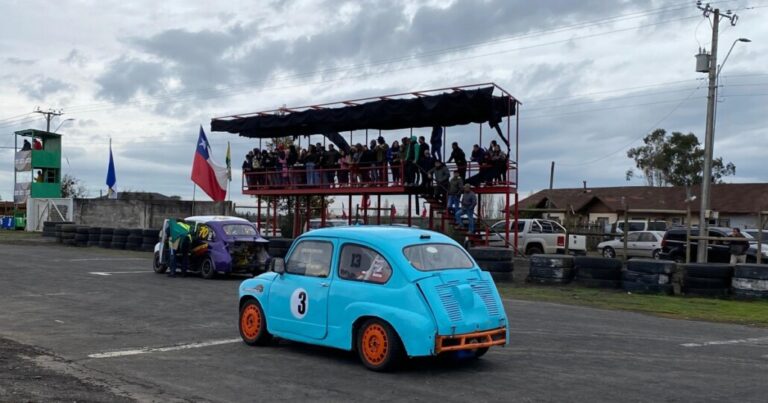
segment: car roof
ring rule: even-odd
[[[355,240],[372,244],[380,244],[385,240],[388,246],[401,247],[418,243],[433,242],[457,244],[453,239],[443,234],[437,232],[415,228],[392,226],[355,225],[357,226],[336,227],[320,228],[307,233],[303,236],[339,238]]]
[[[188,221],[203,223],[212,222],[225,222],[237,221],[245,223],[251,223],[247,220],[239,217],[231,216],[215,216],[212,215],[208,216],[194,216],[188,217],[183,220]]]

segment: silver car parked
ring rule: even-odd
[[[635,232],[630,232],[626,235],[627,239],[626,257],[651,257],[658,260],[661,249],[661,243],[664,233],[663,231],[637,231]],[[624,243],[623,239],[615,239],[613,240],[601,242],[597,247],[604,257],[612,258],[625,255],[624,250]]]

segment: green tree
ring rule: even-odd
[[[88,196],[88,192],[86,187],[84,183],[79,179],[69,174],[65,174],[61,181],[61,188],[62,198],[83,198]]]
[[[648,186],[690,186],[700,184],[702,179],[704,151],[700,146],[698,138],[692,133],[684,134],[677,131],[668,136],[664,129],[656,129],[643,139],[645,145],[628,150],[627,156],[635,161],[636,168],[640,171]],[[732,162],[724,163],[722,157],[713,160],[711,173],[713,183],[721,183],[723,177],[735,174],[736,168]],[[635,175],[635,171],[631,169],[626,172],[626,179],[630,181]]]

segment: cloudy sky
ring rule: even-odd
[[[555,187],[605,186],[642,185],[643,179],[625,180],[625,171],[634,165],[625,152],[655,128],[696,133],[703,140],[706,105],[706,75],[695,72],[694,55],[700,47],[710,48],[711,26],[692,1],[438,0],[348,1],[335,0],[257,1],[84,1],[0,0],[0,146],[12,148],[15,130],[46,127],[41,115],[29,113],[37,107],[63,109],[64,115],[53,122],[52,130],[68,117],[59,130],[64,136],[64,171],[82,180],[93,197],[104,191],[109,139],[113,142],[119,189],[158,192],[192,198],[190,171],[199,125],[209,131],[211,117],[273,108],[493,81],[523,102],[520,118],[520,190],[523,195],[548,186],[550,160],[556,162]],[[721,76],[715,155],[736,163],[737,175],[726,180],[736,182],[766,182],[768,178],[764,163],[768,137],[768,0],[713,1],[713,5],[739,14],[738,25],[721,24],[720,60],[736,38],[745,37],[754,41],[736,45]],[[209,133],[215,157],[223,162],[227,141],[233,145],[233,165],[238,168],[246,151],[258,143],[229,133]],[[0,147],[0,197],[9,201],[12,193],[12,149]],[[449,128],[448,139],[466,146],[477,141],[478,126]],[[250,202],[235,190],[232,199],[240,203]],[[385,134],[390,142],[401,133]]]

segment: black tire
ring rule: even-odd
[[[726,289],[731,287],[731,279],[715,278],[693,277],[689,276],[685,276],[683,280],[683,288],[704,289]]]
[[[543,254],[543,250],[540,246],[536,245],[531,245],[526,248],[525,253],[528,256],[538,255]]]
[[[601,257],[583,256],[574,256],[574,266],[577,270],[577,272],[582,268],[598,269],[613,270],[621,270],[622,266],[622,261],[618,259],[610,259]]]
[[[526,279],[527,282],[538,284],[547,285],[561,285],[566,284],[571,282],[571,279],[560,278],[542,277],[538,277],[528,276]]]
[[[502,272],[506,273],[514,271],[514,265],[513,261],[489,261],[477,260],[477,264],[482,270],[490,272]]]
[[[362,362],[369,370],[381,372],[391,371],[396,368],[401,363],[405,356],[405,352],[399,337],[389,324],[378,319],[368,319],[357,329],[356,336],[356,346],[358,354]]]
[[[126,243],[127,241],[127,236],[119,235],[113,235],[112,238],[112,242],[115,243]]]
[[[201,276],[205,279],[212,279],[216,277],[216,272],[214,264],[210,257],[209,257],[202,261],[200,268],[200,272]]]
[[[685,270],[686,276],[702,278],[725,278],[730,279],[733,275],[734,271],[733,267],[728,264],[708,263],[704,264],[694,263],[684,264],[683,266]]]
[[[142,237],[143,235],[143,229],[139,228],[130,228],[132,229],[128,229],[129,233],[129,236],[138,237]]]
[[[73,232],[62,232],[61,235],[62,240],[73,240],[76,234]]]
[[[158,242],[159,240],[160,239],[156,236],[152,237],[153,236],[144,236],[140,239],[142,239],[142,243],[149,244],[153,244]]]
[[[262,308],[258,301],[254,299],[250,299],[241,306],[239,314],[239,332],[242,339],[246,344],[254,346],[257,345],[263,346],[268,344],[272,338],[268,331],[266,317]]]
[[[269,250],[271,251],[273,247],[278,248],[280,248],[289,249],[293,242],[293,238],[273,238],[269,239]]]
[[[268,252],[271,257],[276,257],[283,258],[287,255],[288,249],[286,248],[277,248],[269,247],[269,251]]]
[[[604,247],[602,252],[602,256],[606,258],[615,258],[616,256],[615,250],[611,247],[609,246],[605,246],[607,247]]]
[[[514,253],[512,249],[505,248],[489,247],[473,247],[468,249],[469,254],[477,261],[511,261],[514,257]]]
[[[621,268],[602,268],[586,267],[582,267],[574,270],[576,271],[575,278],[585,279],[606,280],[617,281],[621,279],[622,273]]]
[[[73,224],[62,224],[61,227],[61,232],[64,233],[74,233],[76,230],[77,225]]]
[[[129,229],[123,228],[115,228],[113,232],[114,235],[124,236],[126,237],[131,234],[130,233]]]
[[[159,229],[143,229],[142,234],[143,237],[152,237],[156,239],[158,239],[160,231]]]
[[[163,274],[165,273],[167,269],[167,265],[163,264],[160,263],[160,257],[159,252],[155,252],[153,258],[153,269],[155,273],[159,274]]]
[[[570,281],[574,276],[574,272],[572,268],[562,268],[540,267],[531,266],[529,269],[529,276],[539,278],[565,279]]]
[[[762,280],[768,280],[768,264],[739,264],[735,266],[733,277],[736,278],[742,278]]]
[[[101,235],[99,239],[99,242],[102,243],[106,243],[108,244],[112,242],[113,235]]]
[[[581,278],[577,277],[573,282],[592,288],[621,288],[621,282],[618,280],[594,279],[592,278]]]
[[[87,242],[89,239],[89,235],[87,234],[76,233],[74,236],[75,241],[78,242]]]
[[[636,293],[661,294],[672,295],[673,291],[673,286],[669,284],[657,284],[657,285],[634,282],[624,282],[621,287],[626,291]]]
[[[546,254],[541,254],[539,255],[531,256],[529,260],[529,266],[534,267],[565,268],[572,268],[574,265],[574,260],[573,256],[568,255]]]
[[[652,274],[672,274],[676,266],[675,261],[665,260],[639,259],[630,259],[627,263],[627,270],[632,272]]]
[[[108,227],[102,227],[101,230],[101,234],[106,234],[113,235],[114,233],[114,228]]]
[[[509,271],[511,272],[489,272],[494,281],[494,282],[499,283],[513,282],[514,278],[513,276],[513,272]]]
[[[110,248],[113,249],[125,249],[126,247],[126,246],[125,242],[116,242],[114,241],[110,243]]]
[[[75,230],[75,233],[80,234],[86,234],[86,235],[90,233],[90,228],[91,227],[87,226],[78,225]]]
[[[104,248],[111,248],[111,241],[102,241],[100,240],[98,244],[99,247]]]
[[[669,275],[663,274],[651,274],[639,273],[628,271],[622,272],[622,282],[624,283],[631,282],[648,285],[665,285],[670,283],[670,279]]]
[[[738,299],[768,299],[768,291],[745,290],[743,289],[733,288],[732,291],[733,296]]]

